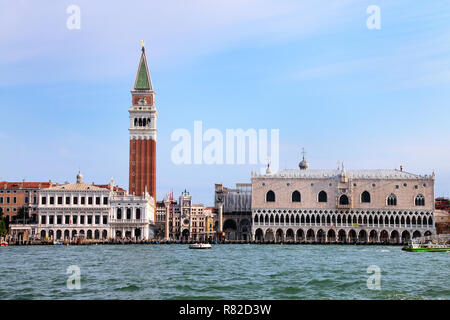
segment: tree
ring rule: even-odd
[[[5,220],[4,222],[3,211],[1,207],[0,210],[0,236],[2,237],[6,236],[6,235],[8,231],[7,226]]]

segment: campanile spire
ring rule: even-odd
[[[129,128],[130,140],[129,184],[129,193],[141,196],[147,191],[156,201],[156,139],[157,131],[156,127],[157,113],[155,105],[155,96],[146,57],[144,43],[142,40],[142,49],[137,71],[133,87],[131,91],[132,101],[129,111],[129,118],[130,124]]]

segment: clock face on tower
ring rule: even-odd
[[[189,220],[187,219],[185,219],[184,222],[184,224],[189,224]]]

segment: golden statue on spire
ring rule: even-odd
[[[141,40],[141,44],[143,48],[144,46],[144,40]]]

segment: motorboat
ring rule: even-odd
[[[430,236],[417,238],[408,241],[408,245],[402,248],[402,250],[412,252],[424,251],[433,252],[439,252],[450,251],[450,235],[436,235],[434,236]]]
[[[210,249],[213,247],[209,244],[201,243],[195,243],[197,244],[193,244],[189,245],[189,249]]]

